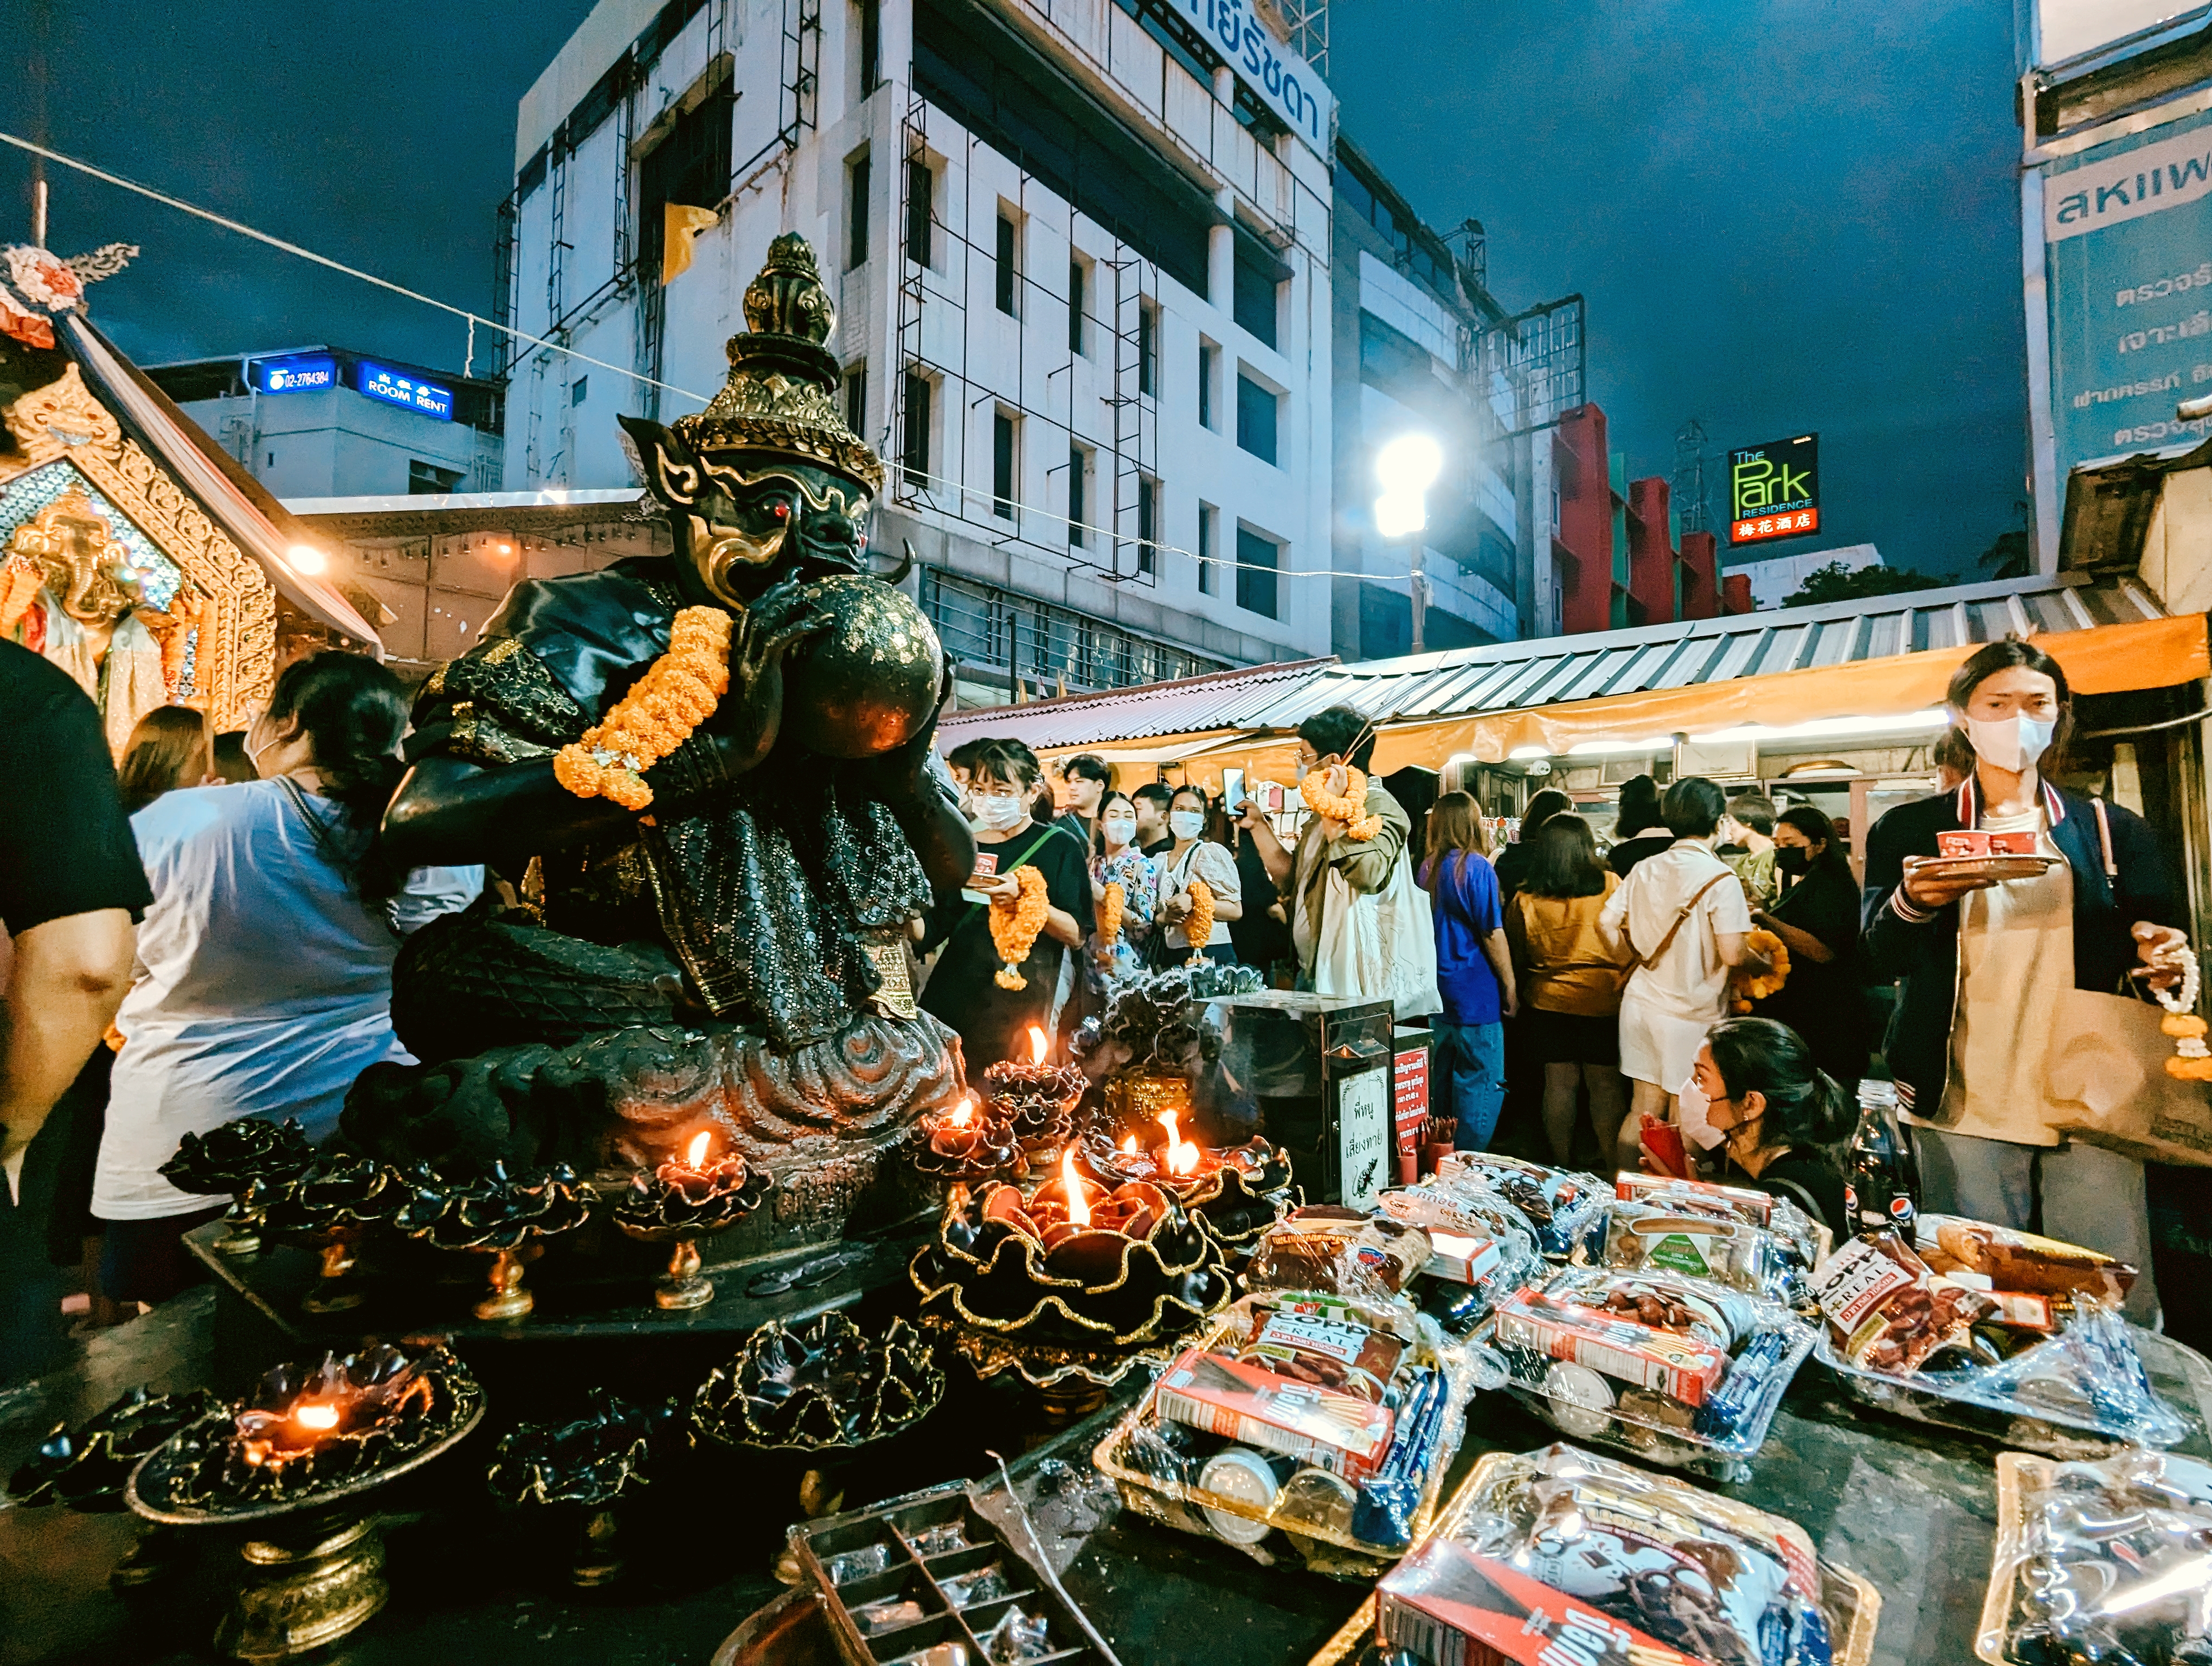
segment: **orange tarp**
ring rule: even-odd
[[[1433,769],[1461,753],[1496,763],[1518,749],[1540,747],[1547,755],[1565,755],[1577,743],[1635,741],[1685,733],[1696,735],[1749,724],[1781,727],[1831,718],[1899,715],[1941,705],[1952,672],[1981,645],[1966,645],[1803,670],[1525,709],[1451,717],[1382,728],[1376,739],[1376,769],[1382,775],[1416,763]],[[2034,643],[2060,662],[2075,694],[2098,694],[2169,686],[2212,676],[2205,615],[2190,615],[2036,635]]]

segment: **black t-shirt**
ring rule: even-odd
[[[1048,1030],[1065,947],[1042,930],[1020,970],[1026,986],[1016,991],[999,988],[994,976],[1002,965],[989,931],[988,907],[956,897],[932,910],[927,941],[945,945],[921,997],[920,1005],[961,1034],[968,1079],[978,1083],[986,1067],[1006,1057],[1029,1058],[1025,1031],[1031,1023]],[[1077,837],[1057,825],[1046,829],[1033,823],[1004,842],[979,845],[979,851],[997,854],[1001,875],[1024,866],[1036,867],[1045,878],[1048,903],[1072,915],[1086,939],[1092,929],[1093,914],[1087,853]]]
[[[1790,1201],[1829,1227],[1835,1244],[1841,1245],[1850,1235],[1844,1201],[1844,1179],[1839,1170],[1818,1150],[1793,1147],[1769,1161],[1759,1177],[1753,1177],[1731,1160],[1721,1177],[1728,1184],[1750,1188]]]
[[[1639,861],[1670,848],[1675,836],[1663,828],[1638,834],[1613,846],[1608,856],[1608,865],[1616,874],[1625,879]]]
[[[1139,848],[1141,854],[1148,857],[1157,856],[1173,850],[1174,840],[1172,835],[1164,835],[1150,843],[1140,843]]]
[[[1293,953],[1290,926],[1270,915],[1269,906],[1280,899],[1279,891],[1252,836],[1240,830],[1237,837],[1236,857],[1242,892],[1242,918],[1228,922],[1229,933],[1239,963],[1265,970],[1279,960],[1286,959]]]
[[[153,900],[128,819],[124,812],[99,710],[68,673],[16,643],[0,641],[0,779],[8,783],[0,794],[0,923],[12,937],[58,918],[122,908],[137,920]]]

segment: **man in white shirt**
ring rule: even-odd
[[[1662,800],[1662,814],[1676,839],[1668,849],[1638,862],[1601,914],[1601,929],[1625,942],[1638,958],[1622,996],[1620,1069],[1632,1080],[1632,1115],[1623,1122],[1616,1155],[1623,1168],[1637,1168],[1643,1118],[1673,1120],[1674,1095],[1689,1076],[1706,1033],[1728,1011],[1729,972],[1748,958],[1749,908],[1741,880],[1712,848],[1726,803],[1719,787],[1706,778],[1692,776],[1674,782]]]

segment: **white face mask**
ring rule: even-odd
[[[1104,818],[1102,824],[1106,843],[1110,848],[1126,846],[1134,839],[1135,823],[1133,818],[1123,816]]]
[[[978,821],[986,829],[995,831],[1005,831],[1018,826],[1027,818],[1027,800],[1018,795],[1006,796],[987,795],[975,797],[971,801]]]
[[[1177,839],[1195,839],[1202,833],[1206,818],[1201,812],[1188,811],[1176,811],[1170,812],[1167,821],[1170,830]]]
[[[1709,1119],[1711,1101],[1699,1085],[1693,1070],[1677,1091],[1680,1128],[1684,1137],[1703,1151],[1712,1151],[1725,1143],[1726,1131],[1713,1127]]]
[[[2055,733],[2056,722],[2020,714],[2000,720],[1966,718],[1965,726],[1971,745],[1978,757],[1996,768],[2020,773],[2034,765],[2049,746]]]

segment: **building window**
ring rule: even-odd
[[[413,495],[449,495],[458,490],[464,477],[461,471],[445,468],[421,459],[410,459],[409,465],[409,494]]]
[[[1241,373],[1237,379],[1237,443],[1240,448],[1271,465],[1278,463],[1279,395]]]
[[[678,119],[639,165],[637,246],[640,269],[658,282],[665,250],[665,206],[670,204],[718,209],[730,193],[733,94],[726,79],[694,108]]]
[[[1218,569],[1218,510],[1215,506],[1201,502],[1199,507],[1197,548],[1199,591],[1202,595],[1217,595],[1220,593]]]
[[[1139,392],[1141,395],[1158,397],[1157,357],[1158,329],[1158,307],[1148,301],[1140,301],[1138,312],[1138,362]]]
[[[1274,263],[1258,254],[1248,257],[1241,239],[1233,265],[1232,315],[1237,325],[1270,348],[1277,347],[1279,284]]]
[[[848,367],[844,374],[843,386],[846,425],[855,435],[866,433],[867,381],[866,361],[859,361]]]
[[[569,386],[569,395],[572,406],[582,405],[587,398],[588,377],[580,377]]]
[[[993,416],[993,512],[998,517],[1010,520],[1017,520],[1015,489],[1017,453],[1017,418],[1000,410]]]
[[[1138,571],[1140,575],[1154,576],[1158,567],[1158,483],[1151,477],[1140,476],[1138,482]]]
[[[1069,266],[1068,300],[1068,343],[1071,352],[1080,355],[1085,351],[1085,313],[1088,300],[1088,263],[1072,257]]]
[[[933,385],[929,378],[920,372],[909,370],[905,376],[901,459],[908,486],[925,489],[929,486]]]
[[[875,89],[880,79],[881,11],[880,0],[856,0],[859,59],[860,95],[864,99]]]
[[[848,235],[847,271],[865,264],[869,258],[869,201],[871,191],[872,168],[870,154],[864,149],[849,163],[848,168]]]
[[[1273,539],[1240,526],[1237,532],[1237,569],[1236,596],[1237,607],[1272,618],[1278,617],[1278,592],[1279,547]]]
[[[933,265],[933,215],[934,173],[926,161],[915,159],[908,162],[905,237],[906,259],[926,267]]]
[[[1215,414],[1215,387],[1219,367],[1219,348],[1201,338],[1199,346],[1198,381],[1198,420],[1201,427],[1211,429],[1217,427]]]
[[[1019,277],[1018,264],[1018,243],[1017,224],[1002,205],[996,220],[996,240],[995,303],[998,310],[1009,316],[1019,316],[1017,296]]]
[[[1068,542],[1071,548],[1085,549],[1089,506],[1088,481],[1090,454],[1081,447],[1071,446],[1069,453],[1067,492],[1069,527]]]
[[[1559,532],[1560,524],[1560,493],[1554,486],[1549,492],[1550,513],[1550,531],[1555,534]]]

